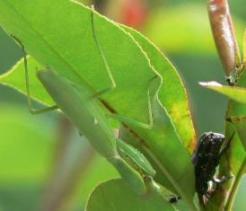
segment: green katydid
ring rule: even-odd
[[[146,188],[144,182],[144,180],[141,174],[152,177],[155,175],[155,171],[144,156],[134,148],[121,141],[116,139],[104,113],[101,109],[98,101],[97,96],[115,87],[114,79],[111,74],[109,66],[98,41],[97,40],[94,27],[94,14],[92,9],[91,17],[93,36],[99,52],[103,60],[105,67],[112,82],[112,87],[104,90],[96,94],[89,85],[85,84],[76,85],[67,79],[60,76],[51,70],[38,71],[37,76],[53,99],[57,105],[39,110],[33,110],[29,87],[29,79],[28,75],[26,54],[23,46],[17,38],[13,36],[17,42],[21,45],[24,53],[24,62],[26,78],[26,86],[29,110],[33,113],[39,113],[59,108],[64,112],[88,139],[94,147],[94,148],[114,165],[121,175],[133,188],[133,189],[139,193],[144,193]],[[127,163],[125,159],[130,159],[130,164]]]
[[[124,161],[118,153],[117,149],[116,140],[104,114],[100,108],[96,98],[93,97],[93,93],[88,87],[84,86],[76,86],[66,79],[59,76],[50,70],[47,71],[38,71],[38,77],[48,92],[60,108],[73,122],[79,129],[79,131],[85,135],[91,143],[95,149],[112,163],[117,169],[124,179],[125,178],[131,184],[138,193],[142,193],[145,191],[145,187],[144,182],[140,174]]]

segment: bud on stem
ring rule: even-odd
[[[223,64],[226,75],[229,76],[233,75],[235,71],[236,70],[240,67],[241,63],[240,52],[236,38],[233,24],[232,19],[230,13],[229,6],[227,0],[209,0],[208,9],[210,20],[212,30],[216,46],[222,63]]]

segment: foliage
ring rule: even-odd
[[[130,28],[113,22],[91,9],[76,1],[57,0],[51,2],[47,0],[35,0],[31,2],[21,2],[17,0],[0,1],[0,23],[6,32],[18,38],[31,56],[28,57],[28,67],[30,71],[30,86],[32,98],[48,106],[56,103],[59,107],[75,124],[97,150],[114,165],[122,177],[122,179],[108,181],[99,185],[93,192],[87,203],[87,210],[108,210],[107,204],[112,200],[111,206],[124,210],[128,206],[134,210],[159,210],[164,207],[169,210],[175,209],[184,210],[199,210],[194,184],[195,181],[191,155],[195,147],[196,136],[189,107],[189,103],[186,91],[182,81],[175,68],[156,46],[141,34]],[[238,135],[233,142],[232,153],[230,164],[237,179],[241,178],[244,165],[245,154],[240,141],[245,142],[243,130],[245,126],[231,122],[238,127]],[[0,82],[26,94],[26,88],[23,73],[25,60],[21,60],[9,71],[0,77]],[[116,145],[117,139],[113,134],[114,124],[110,125],[109,119],[117,121],[121,128],[120,132],[123,145]],[[238,116],[237,110],[244,111],[244,106],[231,102],[233,115]],[[182,202],[175,204],[168,203],[171,196],[180,196]],[[138,181],[144,182],[145,193],[139,193],[137,186]],[[41,69],[50,69],[54,74],[45,75],[46,80],[39,76],[43,73]],[[231,91],[231,89],[223,92],[228,95]],[[134,147],[128,146],[126,142]]]

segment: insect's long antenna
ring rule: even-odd
[[[91,17],[92,33],[93,37],[95,41],[95,43],[98,49],[100,55],[103,61],[105,68],[112,83],[112,88],[115,88],[116,87],[116,83],[113,76],[109,65],[103,50],[98,40],[96,35],[95,22],[94,14],[95,12],[94,6],[92,4],[91,9],[92,9],[91,13]]]

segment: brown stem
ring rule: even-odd
[[[41,210],[46,211],[53,211],[70,210],[72,196],[76,188],[78,183],[81,182],[81,178],[84,174],[92,162],[95,152],[91,147],[81,148],[81,153],[76,153],[72,156],[76,159],[72,162],[67,162],[68,158],[71,157],[71,151],[69,150],[74,143],[71,138],[73,131],[73,127],[70,122],[67,118],[62,117],[59,123],[57,137],[57,144],[55,148],[55,153],[52,171],[45,192]]]
[[[227,76],[230,76],[237,67],[240,67],[240,60],[241,62],[239,47],[236,39],[234,27],[231,16],[229,7],[228,2],[227,0],[209,0],[208,6],[208,10],[210,19],[211,26],[215,42],[221,61],[224,67],[225,72]]]

